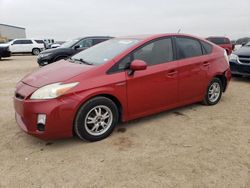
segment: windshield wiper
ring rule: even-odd
[[[78,61],[82,64],[93,65],[92,63],[87,62],[81,58],[80,59],[70,58],[69,59],[74,61]]]

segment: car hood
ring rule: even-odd
[[[54,63],[41,68],[37,71],[34,72],[24,77],[21,81],[26,84],[38,88],[49,84],[61,82],[64,82],[80,74],[88,71],[96,67],[96,66],[73,63],[63,60]]]
[[[0,47],[7,47],[11,45],[8,43],[2,43],[4,44],[0,44]]]
[[[72,49],[70,48],[65,48],[57,47],[59,48],[48,49],[41,52],[41,54],[51,53],[64,52],[72,51]]]
[[[241,47],[241,48],[234,52],[234,54],[238,55],[239,56],[250,56],[250,47]]]

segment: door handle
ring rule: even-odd
[[[175,71],[171,71],[167,73],[167,76],[170,77],[170,78],[175,76],[176,74],[177,76],[178,71],[174,70]]]
[[[203,62],[203,66],[207,67],[211,64],[209,62]]]

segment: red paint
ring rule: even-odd
[[[165,110],[197,102],[202,101],[206,90],[212,78],[219,75],[224,76],[228,81],[232,78],[229,66],[224,57],[224,51],[215,45],[211,54],[150,66],[145,66],[144,62],[136,60],[131,66],[134,70],[143,69],[146,70],[135,71],[133,75],[129,75],[127,71],[119,72],[112,74],[107,74],[108,70],[122,58],[127,54],[147,42],[158,38],[170,36],[174,36],[177,34],[165,34],[161,35],[156,35],[148,37],[140,36],[136,38],[142,39],[140,43],[122,53],[112,60],[100,66],[95,66],[70,63],[63,60],[59,62],[45,67],[25,77],[22,81],[17,84],[16,92],[25,98],[23,100],[14,96],[14,103],[16,115],[16,119],[21,128],[28,133],[43,139],[50,139],[72,137],[72,129],[75,116],[80,106],[93,97],[100,95],[111,96],[119,101],[122,108],[122,121],[127,121]],[[81,83],[64,95],[55,99],[43,100],[31,100],[30,97],[35,90],[42,86],[57,82],[69,83],[74,82],[79,82]],[[36,120],[39,113],[47,115],[45,132],[41,132],[37,130]],[[186,35],[177,35],[180,36],[188,36]]]

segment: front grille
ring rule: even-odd
[[[250,56],[239,56],[239,62],[243,64],[247,64],[250,65]]]
[[[23,100],[25,97],[18,93],[15,93],[15,97],[18,99]]]

